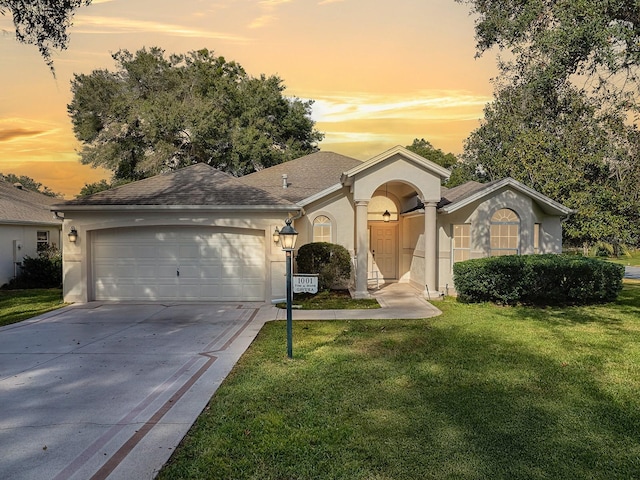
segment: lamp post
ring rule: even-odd
[[[291,225],[292,221],[289,217],[285,221],[286,225],[279,231],[279,237],[281,244],[282,250],[286,252],[286,296],[287,318],[287,353],[289,358],[293,358],[292,349],[292,257],[298,233]]]

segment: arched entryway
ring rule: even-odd
[[[411,282],[428,290],[437,290],[436,207],[440,199],[441,181],[449,176],[449,171],[401,147],[395,147],[342,174],[342,185],[350,187],[355,208],[355,222],[356,286],[355,297],[362,298],[369,296],[368,290],[371,243],[371,225],[381,220],[370,220],[370,214],[379,214],[380,208],[376,207],[373,199],[380,196],[383,191],[387,197],[395,197],[398,217],[398,238],[396,242],[398,252],[394,255],[398,263],[396,277],[400,278],[406,268],[403,257],[405,245],[401,244],[406,235],[403,231],[403,215],[409,210],[416,207],[416,201],[420,200],[422,209],[419,215],[421,254],[415,246],[412,252],[413,258],[411,266]]]

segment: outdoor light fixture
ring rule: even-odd
[[[69,240],[71,243],[75,243],[76,242],[78,237],[78,233],[75,227],[72,226],[69,233],[68,234]]]
[[[292,221],[290,217],[285,220],[286,225],[279,231],[279,239],[281,243],[282,250],[286,252],[286,296],[287,318],[287,354],[289,358],[293,358],[292,349],[292,253],[294,249],[298,233],[291,225]]]
[[[279,241],[280,233],[278,227],[276,227],[274,232],[272,236],[274,244],[277,244]]]
[[[292,222],[290,218],[287,218],[285,222],[286,224],[279,232],[279,238],[283,250],[290,252],[294,250],[295,245],[298,233],[291,225]]]

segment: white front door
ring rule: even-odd
[[[377,223],[371,224],[370,253],[372,264],[373,278],[377,271],[379,278],[386,280],[394,280],[398,278],[397,269],[398,255],[397,242],[398,231],[396,223]]]

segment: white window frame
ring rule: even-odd
[[[328,216],[323,214],[319,214],[313,219],[312,226],[312,242],[325,242],[332,243],[333,228],[333,224],[332,220]],[[324,233],[321,235],[317,235],[316,230],[317,228],[322,229],[328,228],[328,233]]]
[[[534,254],[539,254],[541,253],[540,246],[540,242],[541,224],[539,223],[534,223],[533,245]]]
[[[461,261],[467,260],[471,258],[470,254],[471,252],[471,224],[467,223],[462,224],[451,224],[451,256],[452,264]],[[457,245],[457,241],[460,240],[463,246],[466,238],[467,243],[467,247]],[[461,252],[464,258],[456,259],[456,253]],[[462,230],[462,235],[456,235],[457,228]]]
[[[490,245],[490,256],[513,255],[520,255],[520,243],[521,223],[519,215],[513,210],[509,208],[502,208],[495,211],[490,220]],[[495,219],[497,215],[505,210],[511,212],[517,219],[517,221],[500,221]],[[503,241],[506,239],[507,244],[514,236],[515,238],[516,247],[502,246]],[[497,227],[500,231],[498,235],[494,235],[494,227]],[[512,227],[516,227],[516,234],[512,235]],[[494,241],[497,240],[498,246],[494,247]],[[503,228],[506,228],[506,234],[502,233]]]
[[[36,233],[36,250],[39,252],[48,248],[49,248],[50,244],[50,232],[48,231],[42,230],[38,230]],[[42,233],[46,239],[40,239]]]

